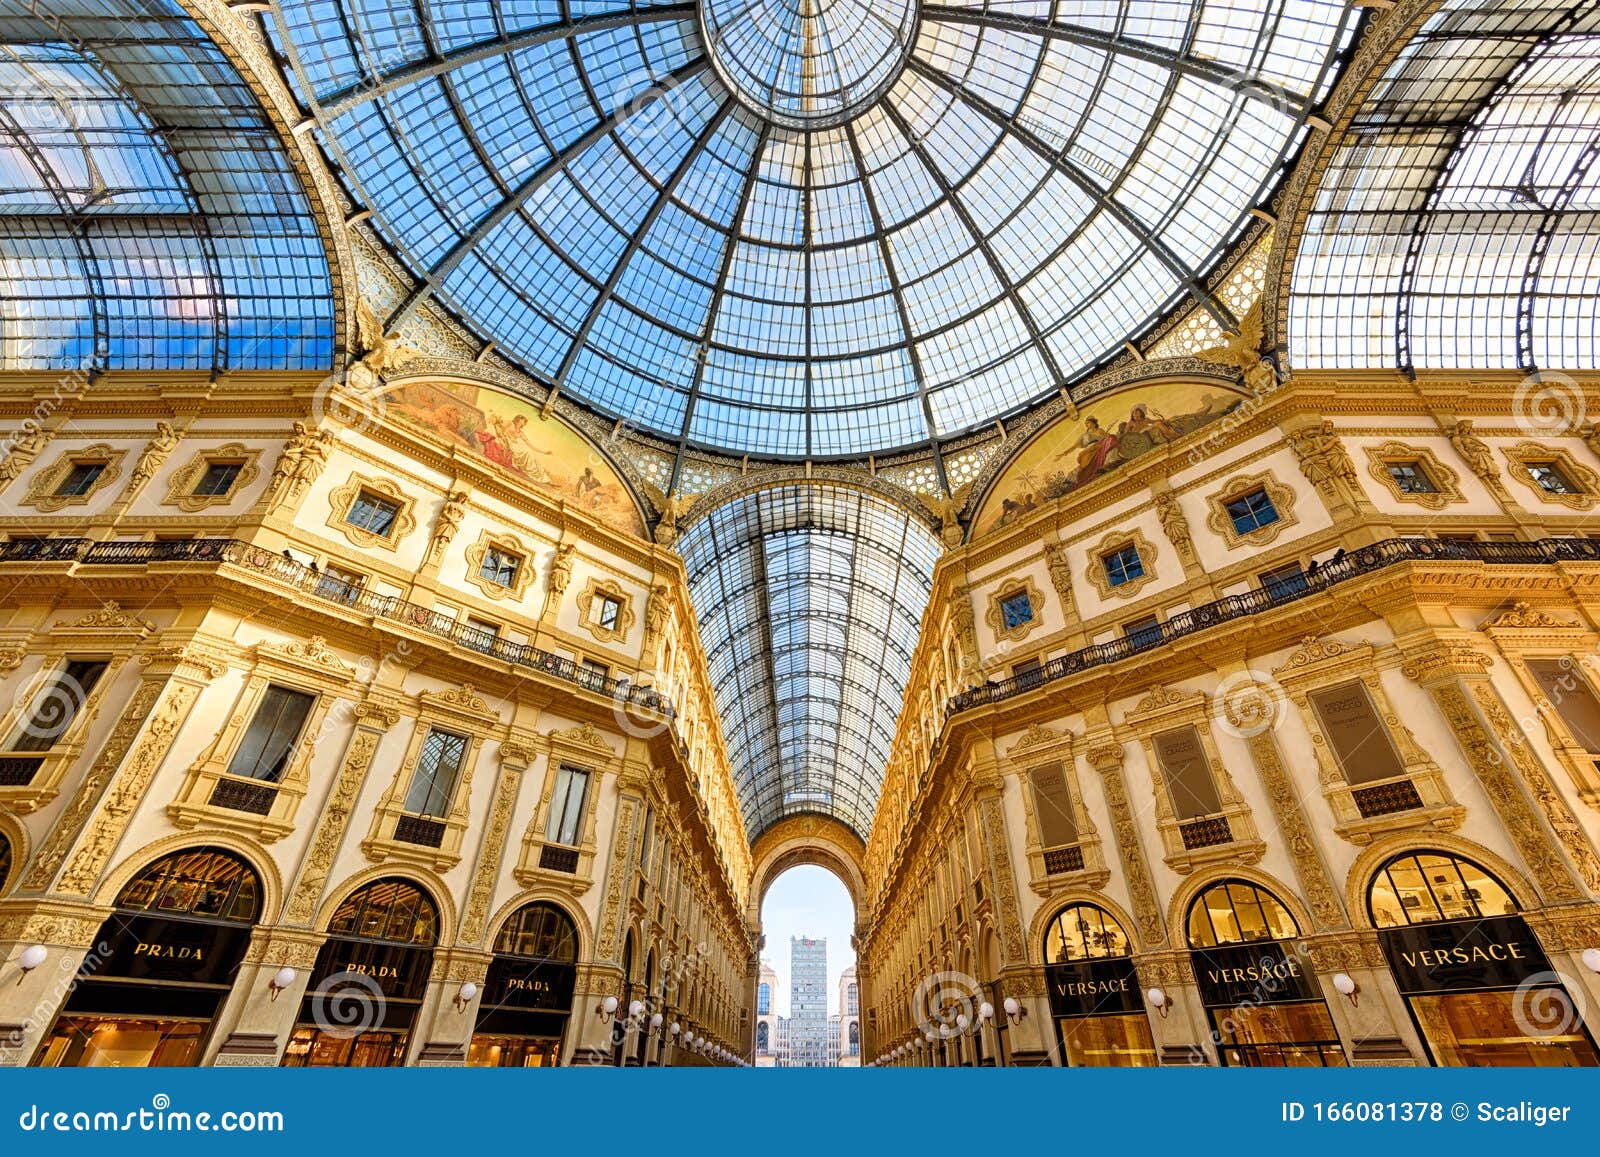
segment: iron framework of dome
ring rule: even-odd
[[[924,4],[903,0],[703,0],[699,3],[280,0],[267,23],[291,83],[316,118],[323,145],[415,282],[386,318],[393,329],[433,298],[534,374],[602,412],[684,446],[769,457],[846,458],[939,442],[1031,405],[1091,370],[1180,304],[1197,302],[1232,326],[1203,279],[1278,181],[1333,79],[1360,12],[1329,0]]]

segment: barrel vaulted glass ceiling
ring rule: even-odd
[[[751,841],[784,816],[810,812],[834,816],[865,838],[871,823],[941,545],[922,524],[888,501],[843,486],[803,484],[758,491],[719,507],[689,527],[677,544],[686,566],[746,828]]]
[[[425,300],[438,299],[535,374],[603,412],[685,445],[778,457],[850,457],[944,439],[1030,405],[1093,368],[1177,304],[1198,301],[1231,325],[1201,282],[1278,180],[1305,133],[1304,119],[1329,90],[1359,11],[1339,0],[1024,0],[929,3],[902,0],[274,0],[268,28],[329,155],[415,278],[415,289],[387,320],[395,328]]]
[[[332,286],[321,238],[297,178],[253,94],[197,25],[167,0],[0,0],[0,369],[82,372],[124,369],[332,369],[335,332]]]
[[[1568,0],[1478,0],[1448,4],[1432,18],[1371,91],[1320,185],[1295,264],[1289,322],[1291,360],[1296,367],[1495,368],[1595,368],[1600,314],[1600,26],[1600,3]]]

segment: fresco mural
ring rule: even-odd
[[[533,404],[492,389],[464,382],[409,382],[390,390],[385,396],[387,412],[405,422],[444,436],[446,441],[479,454],[515,478],[562,499],[615,529],[644,538],[646,529],[626,485],[608,462],[580,435],[558,419],[542,417]]]
[[[1076,417],[1062,418],[1036,436],[998,478],[973,525],[975,536],[1026,517],[1029,513],[1133,459],[1157,449],[1225,416],[1244,400],[1218,383],[1165,382],[1129,389],[1084,405]]]

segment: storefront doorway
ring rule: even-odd
[[[282,1064],[288,1067],[389,1067],[401,1065],[429,978],[438,932],[437,906],[417,885],[402,878],[377,880],[354,893],[341,904],[329,924],[330,935],[320,951]]]
[[[86,978],[75,986],[34,1061],[40,1067],[165,1067],[198,1065],[216,1013],[230,991],[260,909],[261,885],[254,870],[230,852],[208,847],[173,853],[147,866],[122,890],[95,943],[106,946],[84,964]]]
[[[1499,880],[1473,862],[1443,852],[1426,851],[1398,855],[1377,871],[1369,890],[1369,910],[1390,968],[1434,1063],[1442,1067],[1591,1067],[1600,1064],[1593,1039],[1577,1008],[1519,911],[1517,903]]]
[[[1343,1066],[1348,1062],[1310,964],[1297,949],[1298,927],[1289,911],[1272,893],[1245,880],[1225,880],[1208,888],[1190,907],[1187,928],[1193,967],[1221,1063],[1228,1066],[1269,1067],[1310,1067]]]
[[[538,902],[522,907],[502,926],[494,945],[495,957],[488,971],[475,1032],[468,1050],[467,1065],[484,1067],[549,1067],[560,1063],[562,1045],[575,987],[578,945],[575,927],[567,914],[553,904]]]
[[[1131,957],[1131,944],[1125,932],[1113,916],[1096,906],[1085,904],[1066,908],[1050,923],[1045,939],[1046,978],[1063,1062],[1072,1067],[1126,1067],[1155,1066],[1158,1062],[1140,985]]]

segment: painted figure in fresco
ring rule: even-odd
[[[550,483],[551,477],[535,459],[534,454],[550,456],[552,452],[534,447],[524,434],[528,419],[525,414],[516,414],[508,420],[495,415],[489,416],[489,429],[477,431],[477,438],[486,457],[498,464],[515,471],[534,482]]]
[[[1117,456],[1118,436],[1103,429],[1095,416],[1088,416],[1085,421],[1085,429],[1078,442],[1080,450],[1077,461],[1076,485],[1083,485],[1121,458]]]

